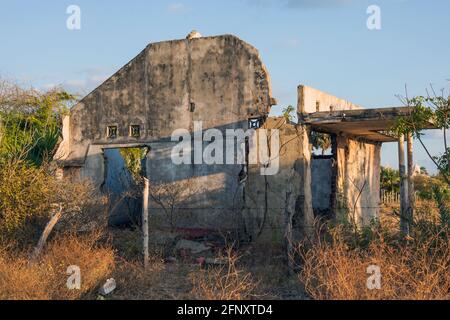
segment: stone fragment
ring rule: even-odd
[[[112,279],[108,279],[105,283],[100,289],[99,293],[101,294],[99,295],[105,296],[111,294],[116,288],[116,283],[115,279],[111,278]]]

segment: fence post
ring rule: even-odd
[[[291,206],[291,202],[292,192],[289,190],[286,194],[284,215],[285,221],[284,230],[285,236],[284,234],[285,250],[287,264],[288,272],[289,276],[290,275],[294,274],[294,269],[293,244],[293,237],[292,231],[293,227],[292,224],[293,216],[293,212],[295,212]]]
[[[149,257],[149,235],[148,218],[149,214],[148,210],[149,192],[149,179],[144,177],[143,197],[142,214],[142,225],[143,241],[143,245],[144,267],[146,271],[148,267]]]

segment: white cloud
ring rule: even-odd
[[[249,4],[261,7],[267,6],[278,5],[285,8],[290,9],[301,9],[322,8],[335,7],[339,7],[351,4],[355,2],[354,0],[285,0],[281,1],[277,0],[246,0]]]
[[[285,47],[292,48],[296,48],[300,46],[300,40],[297,38],[291,38],[286,40],[285,40],[283,44]]]
[[[186,9],[186,7],[181,3],[174,3],[170,5],[169,4],[168,11],[171,13],[180,13],[185,11]]]
[[[286,5],[287,7],[292,8],[305,8],[324,7],[333,7],[346,5],[350,4],[354,1],[352,0],[287,0]]]
[[[89,68],[82,71],[78,72],[79,76],[75,78],[70,79],[61,81],[54,81],[40,85],[41,89],[45,90],[49,90],[56,87],[62,87],[69,92],[83,96],[87,94],[101,84],[112,75],[114,71],[108,68],[100,67],[94,68]]]

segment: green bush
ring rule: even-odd
[[[25,159],[33,164],[40,165],[46,160],[51,158],[55,150],[61,131],[61,118],[69,107],[75,102],[76,97],[60,89],[56,89],[43,93],[30,89],[26,90],[9,83],[0,82],[0,160],[11,159]]]
[[[56,199],[58,192],[54,178],[46,172],[46,168],[40,167],[30,166],[25,160],[7,160],[0,163],[0,239],[2,242],[14,239],[22,241],[25,239],[34,240],[35,236],[34,227],[37,225],[41,225],[49,218],[50,206]]]

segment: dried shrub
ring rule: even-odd
[[[164,212],[165,219],[173,231],[179,226],[179,223],[183,218],[186,213],[179,209],[183,206],[185,206],[194,199],[195,195],[201,194],[204,190],[196,184],[195,180],[191,178],[179,181],[169,182],[165,183],[161,182],[153,182],[150,186],[150,194],[151,198]]]
[[[0,299],[15,300],[69,300],[85,298],[94,293],[102,282],[106,280],[114,269],[114,251],[108,245],[98,246],[98,241],[101,234],[96,232],[80,237],[67,235],[56,238],[48,244],[47,249],[35,264],[30,265],[25,253],[19,254],[5,250],[0,250]],[[67,280],[70,275],[66,274],[68,266],[79,266],[81,273],[81,290],[68,290],[67,285]]]
[[[63,210],[63,216],[60,223],[57,227],[64,229],[76,230],[86,226],[94,221],[99,225],[106,225],[105,200],[95,194],[93,186],[88,182],[73,182],[57,179],[50,165],[46,164],[39,167],[34,166],[23,160],[7,160],[0,163],[0,243],[4,245],[9,241],[22,248],[35,244],[39,236],[50,217],[52,204],[62,204]]]
[[[149,268],[145,270],[141,261],[133,260],[130,261],[120,258],[117,263],[117,267],[114,273],[114,277],[117,281],[118,288],[114,293],[114,299],[161,299],[157,291],[157,286],[162,279],[162,275],[165,267],[162,259],[157,255],[150,255]]]
[[[299,277],[307,292],[313,299],[324,300],[409,299],[449,299],[450,278],[449,271],[448,230],[442,230],[426,237],[418,237],[407,242],[386,239],[383,235],[377,234],[367,247],[356,247],[350,246],[343,228],[337,227],[328,231],[329,240],[320,240],[309,249],[299,245],[299,251],[302,257],[303,264]],[[368,277],[367,268],[372,265],[380,267],[382,279],[381,284],[381,289],[370,290],[367,285]]]
[[[195,272],[191,272],[190,276],[193,286],[191,293],[194,298],[202,300],[248,300],[255,297],[255,293],[257,288],[257,284],[253,279],[251,274],[242,269],[238,265],[239,257],[233,252],[233,248],[228,248],[218,261],[226,261],[226,263],[211,267],[204,270],[200,270]]]
[[[53,203],[56,191],[54,180],[51,176],[46,173],[44,168],[38,168],[28,165],[25,161],[7,161],[0,164],[0,240],[4,240],[7,238],[16,238],[21,240],[32,232],[29,227],[33,222],[45,220],[48,216],[50,209],[50,204]]]
[[[149,265],[146,271],[143,266],[142,243],[142,234],[140,230],[122,229],[109,230],[113,245],[116,250],[116,267],[113,276],[117,282],[117,290],[114,292],[113,299],[160,299],[156,291],[166,267],[161,254],[153,248],[150,248],[149,257]]]

